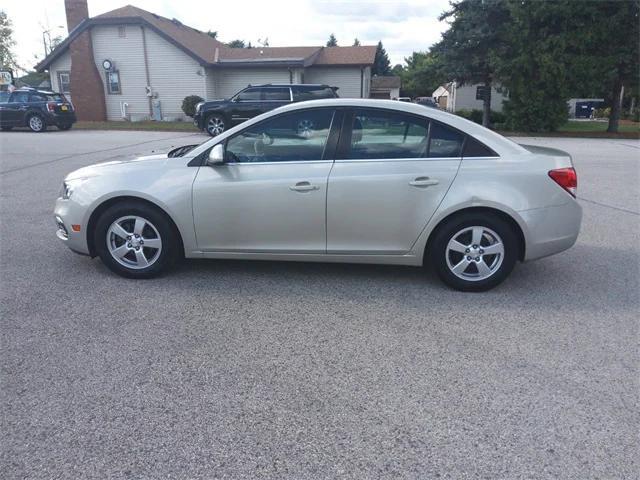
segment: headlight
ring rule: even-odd
[[[73,190],[69,182],[63,181],[62,186],[60,193],[60,196],[64,199],[69,199],[73,192]]]
[[[74,190],[76,190],[87,178],[75,178],[75,179],[63,181],[62,186],[60,192],[60,197],[65,200],[70,198],[73,194]]]
[[[205,102],[198,102],[200,103],[196,104],[195,108],[195,112],[197,113],[199,112],[201,108],[204,103]]]

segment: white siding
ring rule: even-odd
[[[483,104],[482,100],[476,100],[476,87],[479,85],[465,85],[463,86],[456,86],[455,91],[455,98],[453,101],[454,109],[455,111],[466,110],[480,110],[483,108]],[[491,110],[501,112],[502,110],[502,105],[505,97],[492,86],[491,99]]]
[[[136,120],[150,117],[148,98],[146,94],[147,79],[146,75],[142,31],[141,26],[125,25],[125,37],[118,36],[118,26],[100,26],[92,28],[92,37],[95,61],[103,79],[108,120],[121,120],[121,102],[128,103],[127,111],[131,119]],[[197,74],[199,70],[203,73],[198,63],[182,51],[150,30],[145,28],[150,85],[161,103],[162,114],[164,119],[186,118],[181,109],[182,100],[185,96],[194,94],[205,96],[205,76]],[[104,59],[112,60],[120,75],[122,94],[108,94],[106,88],[106,77],[101,64]]]
[[[69,50],[68,50],[63,54],[50,65],[49,69],[51,85],[52,90],[56,92],[61,92],[60,86],[58,82],[58,77],[57,72],[61,71],[65,71],[69,72],[71,69],[71,56]]]
[[[209,69],[205,69],[206,75],[206,89],[205,94],[203,98],[206,100],[212,100],[217,98],[216,83],[216,74],[213,70]]]
[[[305,83],[316,83],[325,84],[338,87],[338,95],[343,98],[361,98],[361,69],[358,67],[310,67],[305,70]],[[364,97],[368,96],[368,88],[364,88]]]
[[[189,95],[206,96],[204,70],[197,61],[149,29],[145,29],[150,77],[150,83],[154,92],[158,94],[157,98],[161,103],[162,114],[164,119],[187,119],[181,107],[183,99]],[[142,83],[143,94],[146,83]]]
[[[269,83],[290,83],[290,78],[288,68],[237,68],[233,69],[227,68],[215,69],[216,84],[215,95],[219,98],[229,98],[240,90],[245,88],[250,84],[255,85]]]

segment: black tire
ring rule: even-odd
[[[64,131],[69,130],[72,128],[72,124],[61,124],[56,127],[60,130]]]
[[[512,225],[498,215],[487,212],[469,212],[452,217],[437,228],[432,239],[429,243],[428,257],[432,266],[442,281],[450,287],[460,291],[477,292],[490,290],[503,282],[512,271],[519,256],[519,245],[517,233]],[[493,234],[497,235],[498,243],[502,243],[503,253],[494,255],[486,254],[485,249],[489,251],[490,244],[495,238]],[[458,239],[459,243],[469,248],[460,253],[449,249],[449,242],[454,239]],[[474,231],[472,227],[482,227],[481,244],[473,245],[472,238]],[[489,266],[490,275],[484,278],[480,267]],[[456,274],[451,267],[465,268]]]
[[[42,115],[35,113],[37,114],[31,114],[27,119],[27,125],[33,132],[38,133],[45,131],[47,127],[46,121]]]
[[[204,123],[204,129],[210,136],[214,137],[224,132],[228,128],[227,120],[223,114],[214,113],[207,116]]]
[[[174,227],[166,215],[159,209],[142,202],[124,201],[110,207],[101,214],[96,224],[94,232],[94,243],[96,251],[105,265],[111,270],[119,275],[129,278],[142,279],[156,277],[169,268],[179,256],[180,241]],[[117,245],[111,245],[112,241],[124,249],[125,244],[130,245],[127,241],[110,232],[108,240],[107,234],[114,222],[127,217],[138,217],[144,219],[147,223],[143,236],[155,240],[157,235],[161,242],[161,248],[157,249],[145,247],[138,248],[149,260],[149,266],[137,268],[125,265],[116,260],[110,249]],[[127,246],[128,254],[120,257],[122,262],[130,264],[137,263],[137,252]],[[129,224],[131,226],[124,229],[128,232],[133,232],[133,224]],[[131,220],[124,220],[126,226]]]
[[[0,127],[0,129],[3,131],[9,131],[13,129],[13,127],[11,126],[4,126]]]

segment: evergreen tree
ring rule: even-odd
[[[382,41],[378,41],[375,57],[374,64],[372,70],[372,74],[377,75],[388,75],[391,71],[391,64],[387,53],[383,46]]]
[[[361,44],[361,43],[358,38],[355,38],[353,44],[353,46],[360,46]]]
[[[326,44],[327,47],[333,47],[338,46],[337,40],[334,34],[332,32]]]

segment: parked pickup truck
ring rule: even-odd
[[[331,98],[337,98],[337,87],[319,84],[267,84],[263,85],[251,85],[237,93],[229,99],[215,100],[202,102],[197,105],[194,119],[194,123],[197,127],[213,136],[217,136],[231,127],[265,112],[290,103],[308,100]]]

